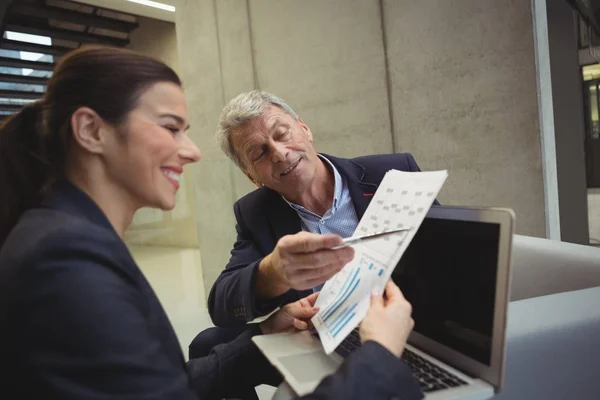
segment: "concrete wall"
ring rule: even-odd
[[[421,165],[428,169],[449,169],[449,177],[439,198],[443,204],[451,204],[512,207],[517,215],[517,232],[528,235],[545,236],[544,203],[536,89],[536,76],[530,3],[525,1],[465,0],[459,1],[440,1],[414,2],[383,1],[392,88],[392,100],[398,151],[412,151]]]
[[[224,101],[223,72],[228,78],[228,87],[233,91],[251,90],[253,86],[251,61],[243,57],[237,50],[249,46],[247,36],[247,17],[237,18],[238,12],[245,17],[245,2],[231,1],[218,1],[219,7],[226,7],[228,12],[221,12],[219,16],[228,15],[231,23],[223,25],[224,49],[220,48],[219,33],[217,29],[218,16],[215,2],[206,0],[182,0],[177,4],[176,23],[181,72],[189,105],[190,122],[192,127],[189,134],[202,151],[202,161],[192,166],[193,176],[192,186],[195,193],[196,220],[203,267],[203,277],[207,293],[219,272],[223,269],[228,258],[228,253],[235,238],[232,205],[234,197],[233,177],[237,175],[233,166],[217,147],[214,138],[216,122]],[[221,65],[221,52],[223,57],[238,65],[238,69]],[[235,36],[236,31],[244,34]]]
[[[143,209],[136,213],[134,220],[126,236],[127,243],[134,245],[164,246],[198,248],[198,238],[196,226],[195,195],[194,190],[188,190],[193,184],[192,174],[187,172],[192,168],[186,167],[186,173],[184,171],[182,184],[178,193],[176,207],[170,213],[154,209]],[[139,52],[156,58],[164,62],[178,72],[180,63],[176,36],[175,25],[176,24],[138,16],[139,28],[131,33],[129,48]]]
[[[600,245],[600,188],[595,188],[593,189],[588,189],[588,202],[589,224],[589,232],[590,244],[598,246]]]
[[[195,196],[191,168],[186,167],[174,210],[167,212],[154,209],[142,209],[137,212],[130,228],[126,233],[125,240],[135,260],[157,294],[175,330],[181,345],[185,350],[197,333],[209,325],[210,320],[204,308],[205,295],[196,225]],[[132,33],[129,48],[161,60],[179,72],[179,57],[174,23],[139,17],[139,28]]]
[[[357,155],[393,152],[387,96],[384,53],[379,6],[378,2],[370,0],[286,1],[254,0],[249,2],[257,87],[274,92],[284,98],[300,115],[314,133],[318,151],[348,157]]]
[[[180,0],[177,5],[176,24],[181,60],[181,72],[190,104],[192,135],[203,151],[203,159],[194,169],[195,204],[204,278],[207,291],[227,262],[235,236],[232,203],[253,188],[215,146],[214,133],[218,115],[225,102],[240,92],[259,88],[271,91],[286,99],[312,129],[318,150],[344,156],[407,151],[414,153],[423,170],[447,168],[451,175],[439,198],[446,204],[505,206],[514,208],[517,215],[517,231],[522,234],[545,236],[544,197],[536,91],[536,75],[530,2],[482,0],[447,1],[307,0],[300,2],[293,0]]]
[[[140,27],[130,34],[130,42],[128,48],[159,59],[166,63],[175,70],[179,72],[179,56],[176,37],[175,24],[150,18],[138,16],[137,19]]]

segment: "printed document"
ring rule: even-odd
[[[321,308],[311,320],[318,332],[326,353],[330,354],[343,340],[364,318],[370,305],[370,295],[376,288],[381,294],[393,270],[407,248],[441,189],[447,177],[447,171],[421,172],[405,172],[391,169],[385,175],[364,215],[361,219],[353,236],[364,235],[396,228],[409,227],[408,231],[399,232],[353,245],[356,257],[337,274],[325,283],[315,305]]]

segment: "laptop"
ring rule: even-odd
[[[515,214],[509,209],[449,207],[432,207],[392,274],[392,278],[412,305],[415,325],[402,356],[418,380],[427,399],[488,399],[501,390],[504,370],[505,336],[507,309],[509,298],[511,247]],[[326,355],[316,334],[306,331],[297,333],[256,336],[252,339],[270,362],[277,368],[294,391],[299,395],[311,393],[325,377],[335,372],[348,354],[360,347],[358,333],[355,329],[331,355]]]

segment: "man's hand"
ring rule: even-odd
[[[385,290],[386,300],[383,296],[374,294],[371,298],[371,306],[366,316],[361,323],[360,328],[360,334],[362,342],[370,340],[378,342],[396,356],[400,357],[406,344],[408,337],[414,326],[414,322],[411,316],[412,310],[412,306],[404,297],[397,285],[390,280],[387,284]]]
[[[260,298],[273,298],[286,292],[290,289],[307,290],[325,282],[343,268],[354,256],[354,248],[346,247],[336,250],[330,248],[342,244],[342,239],[339,235],[327,234],[323,235],[304,232],[282,237],[278,242],[274,250],[262,260],[259,266],[255,286],[257,294]]]
[[[259,324],[259,326],[263,334],[279,333],[286,332],[292,332],[298,330],[305,330],[309,328],[310,324],[310,319],[318,312],[318,308],[315,308],[314,305],[319,293],[317,292],[307,297],[293,303],[288,304],[272,315],[266,320]]]

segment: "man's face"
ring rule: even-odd
[[[234,148],[246,169],[244,172],[249,179],[259,187],[264,185],[278,192],[288,199],[295,199],[308,188],[312,183],[320,160],[312,144],[312,134],[309,128],[299,119],[298,121],[278,107],[272,105],[259,117],[253,119],[241,129],[233,133],[231,140]]]

